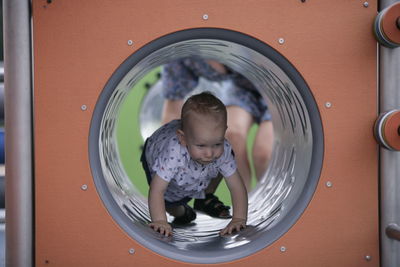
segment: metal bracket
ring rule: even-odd
[[[395,240],[400,241],[400,226],[394,223],[390,223],[386,228],[386,235],[390,238]]]
[[[395,48],[400,46],[400,26],[399,28],[400,20],[400,2],[396,2],[383,10],[378,14],[375,20],[374,27],[374,31],[376,38],[381,45],[391,48]]]

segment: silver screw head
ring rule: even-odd
[[[284,44],[285,42],[284,38],[279,38],[278,41],[279,44]]]
[[[286,247],[282,246],[281,245],[280,250],[281,252],[285,252],[286,251]]]
[[[332,107],[332,103],[330,102],[326,102],[325,105],[326,108],[331,108]]]
[[[130,248],[129,250],[129,254],[134,254],[135,253],[135,249],[134,248]]]
[[[370,255],[366,255],[365,258],[366,261],[371,261],[372,257]]]
[[[209,17],[208,14],[203,14],[202,18],[204,19],[202,20],[208,20]]]
[[[326,187],[331,188],[333,185],[331,181],[327,181],[326,183]]]
[[[85,191],[88,189],[88,186],[85,184],[84,183],[81,187],[82,190]]]
[[[87,106],[86,105],[82,105],[81,108],[82,111],[86,111],[87,110]]]
[[[131,46],[133,45],[133,41],[132,40],[128,40],[127,43],[130,47]]]
[[[369,7],[369,1],[368,3],[367,1],[363,3],[363,5],[365,8]]]

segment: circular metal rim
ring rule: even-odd
[[[388,122],[391,118],[393,115],[397,115],[400,111],[396,109],[394,109],[382,114],[378,117],[378,118],[375,123],[374,128],[374,134],[376,139],[380,145],[389,150],[394,151],[399,151],[398,147],[392,145],[389,138],[386,136],[385,132],[387,131],[386,127]]]
[[[197,28],[175,32],[161,37],[147,44],[126,59],[111,76],[99,97],[94,110],[91,122],[89,136],[89,155],[92,174],[97,190],[103,202],[110,214],[120,227],[139,243],[144,246],[160,254],[179,261],[194,263],[216,263],[227,262],[248,256],[270,245],[287,232],[295,223],[306,209],[314,193],[318,183],[322,167],[324,146],[322,122],[318,108],[310,89],[300,74],[286,58],[274,49],[261,41],[242,33],[224,29],[212,28]],[[227,41],[240,44],[254,50],[270,59],[283,70],[296,86],[308,110],[310,117],[313,141],[311,164],[307,181],[298,200],[285,217],[268,233],[268,237],[262,236],[249,244],[250,248],[246,249],[242,247],[233,248],[229,254],[219,253],[208,253],[204,255],[200,252],[183,253],[169,249],[160,242],[152,242],[145,233],[135,230],[136,225],[128,219],[111,195],[102,173],[98,147],[100,123],[110,96],[118,84],[135,65],[154,51],[174,43],[195,39],[213,39]]]
[[[388,24],[387,17],[388,12],[391,12],[391,7],[392,9],[395,4],[397,9],[398,6],[397,3],[386,8],[380,12],[379,13],[376,17],[374,23],[374,30],[375,36],[378,41],[380,44],[389,48],[395,48],[400,46],[400,43],[398,43],[394,40],[391,39],[385,31],[385,30],[384,26]]]
[[[391,111],[381,114],[376,121],[374,127],[374,134],[376,139],[380,145],[389,150],[394,150],[386,141],[384,135],[383,130],[384,132],[384,126],[387,118],[397,110],[391,110]]]

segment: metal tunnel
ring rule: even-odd
[[[248,35],[232,31],[212,28],[203,28],[179,31],[154,40],[130,56],[113,74],[104,88],[96,104],[91,123],[89,141],[90,163],[97,190],[113,219],[133,238],[146,247],[162,255],[173,259],[191,263],[222,263],[245,257],[268,246],[288,231],[305,210],[315,191],[320,175],[323,158],[323,131],[319,111],[307,83],[296,69],[285,57],[269,46]],[[268,169],[263,178],[249,196],[248,228],[231,236],[219,237],[218,233],[229,221],[213,218],[199,213],[195,224],[174,229],[173,238],[165,238],[152,231],[147,225],[150,219],[147,206],[147,200],[138,192],[129,179],[121,163],[116,137],[116,123],[121,105],[133,86],[149,71],[174,59],[194,55],[216,60],[239,72],[252,81],[267,102],[272,115],[275,134],[273,155]]]

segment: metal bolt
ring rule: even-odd
[[[333,186],[332,182],[331,181],[327,181],[326,184],[327,187],[329,188]]]
[[[204,19],[202,20],[208,20],[209,17],[208,14],[203,14],[202,18]]]
[[[365,258],[366,261],[371,261],[372,257],[370,255],[366,255]]]
[[[326,108],[330,108],[332,106],[331,102],[326,102],[325,104]]]
[[[134,248],[130,248],[129,250],[129,254],[134,254],[135,253],[135,249]]]
[[[82,105],[81,108],[82,111],[86,111],[87,110],[87,106],[86,105]]]
[[[81,187],[82,190],[85,191],[88,189],[88,186],[85,184],[84,183]]]
[[[279,38],[278,40],[279,44],[284,44],[285,41],[284,38]]]
[[[128,40],[127,43],[130,47],[131,46],[133,45],[133,41],[132,40]]]
[[[364,2],[363,5],[365,8],[369,7],[369,3],[368,2]]]
[[[286,247],[282,246],[281,245],[280,250],[281,252],[285,252],[286,251]]]

